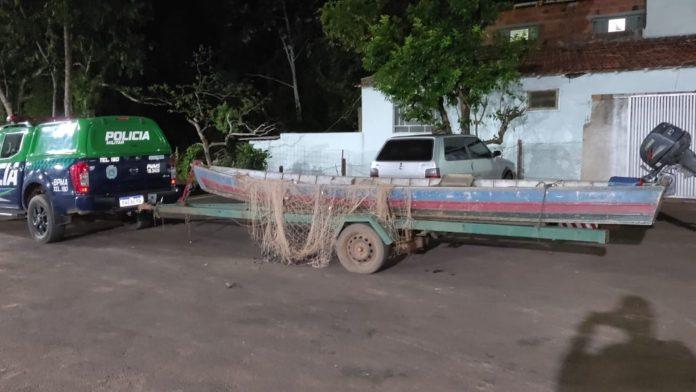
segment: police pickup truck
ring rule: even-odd
[[[141,117],[110,116],[53,122],[33,126],[27,123],[11,124],[0,127],[0,216],[26,216],[29,232],[36,241],[44,243],[55,242],[62,238],[67,224],[81,217],[93,217],[97,215],[125,215],[134,212],[140,204],[174,200],[176,195],[174,166],[170,161],[171,149],[162,131],[153,120]],[[141,226],[146,225],[147,217],[137,214]]]

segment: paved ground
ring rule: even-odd
[[[37,246],[28,239],[22,221],[0,223],[0,391],[370,391],[551,391],[696,390],[696,208],[670,207],[668,217],[646,233],[623,231],[609,247],[555,246],[532,242],[495,242],[473,239],[438,247],[424,255],[415,255],[372,277],[348,274],[336,263],[324,269],[263,264],[242,227],[220,223],[194,224],[189,245],[186,227],[179,223],[136,233],[123,226],[102,225],[100,230],[49,246]]]

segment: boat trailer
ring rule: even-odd
[[[205,217],[252,221],[258,218],[246,203],[242,185],[244,178],[266,181],[283,181],[297,185],[289,197],[302,198],[318,185],[327,187],[321,194],[329,200],[340,200],[345,197],[345,187],[359,185],[373,190],[364,199],[375,201],[374,187],[390,186],[386,201],[389,207],[402,205],[406,202],[413,207],[414,216],[396,216],[390,227],[408,235],[399,237],[409,239],[406,247],[425,248],[430,234],[446,233],[602,244],[608,243],[609,235],[605,225],[630,225],[649,226],[653,224],[666,189],[672,185],[672,168],[696,176],[696,153],[689,149],[691,135],[673,125],[662,122],[650,133],[641,146],[641,158],[653,170],[643,178],[615,178],[606,183],[559,182],[549,184],[515,180],[477,180],[469,186],[449,186],[442,180],[384,179],[352,177],[309,176],[218,167],[208,167],[198,164],[192,166],[195,177],[204,191],[238,201],[226,203],[205,203],[187,202],[186,198],[193,184],[192,177],[179,204],[154,205],[154,215],[161,218]],[[361,213],[343,215],[334,222],[338,234],[335,244],[335,252],[342,265],[351,272],[374,273],[383,267],[394,246],[405,246],[374,215]],[[283,219],[288,223],[303,224],[312,222],[313,214],[283,212]]]

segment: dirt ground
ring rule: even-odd
[[[665,214],[653,229],[613,232],[614,243],[606,247],[468,238],[441,245],[423,255],[413,255],[373,276],[346,273],[337,262],[324,269],[264,264],[244,228],[227,222],[196,222],[191,225],[191,244],[186,225],[176,223],[138,232],[117,224],[99,224],[56,245],[38,246],[28,239],[23,221],[0,222],[0,391],[523,391],[696,391],[696,205],[667,205]]]

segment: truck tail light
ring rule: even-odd
[[[70,175],[75,193],[80,194],[85,194],[89,192],[89,166],[87,162],[80,161],[73,164],[70,168]]]
[[[176,176],[177,178],[176,164],[175,160],[173,156],[170,156],[169,162],[170,182],[171,186],[174,187],[176,186]]]
[[[371,168],[370,171],[370,177],[379,177],[379,170],[376,168]]]
[[[428,178],[441,178],[440,172],[439,168],[433,168],[429,169],[426,169],[425,173],[425,177]]]

